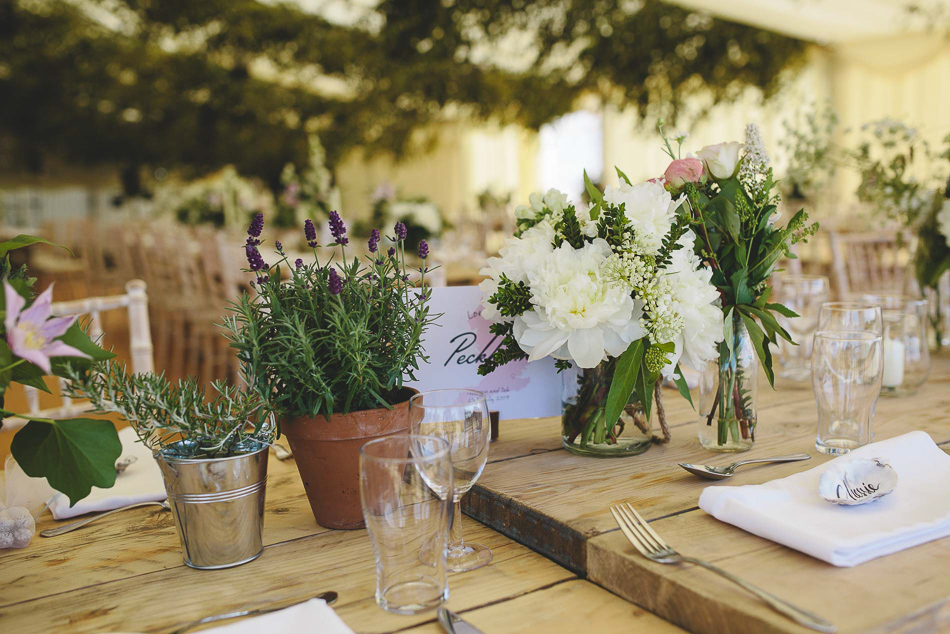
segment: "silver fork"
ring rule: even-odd
[[[652,561],[663,564],[691,563],[705,568],[722,576],[739,585],[764,601],[775,610],[803,626],[822,632],[832,633],[838,631],[835,625],[816,615],[793,605],[752,584],[745,581],[707,562],[680,554],[669,546],[638,513],[629,503],[613,506],[610,510],[625,536],[638,551]]]

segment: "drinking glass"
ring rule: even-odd
[[[882,312],[880,306],[866,302],[827,302],[821,305],[818,322],[818,331],[868,331],[883,334]]]
[[[818,408],[818,425],[816,448],[820,452],[834,455],[843,454],[870,442],[872,435],[872,422],[876,403],[881,390],[884,362],[882,334],[868,331],[821,331],[816,332],[812,362],[812,380]]]
[[[796,381],[805,381],[809,378],[811,370],[810,361],[814,334],[818,326],[820,308],[828,300],[830,285],[827,277],[815,275],[776,274],[775,279],[775,299],[798,314],[798,318],[787,318],[777,314],[778,321],[788,330],[797,345],[782,341],[779,360],[780,365],[779,376]]]
[[[882,395],[900,395],[914,393],[928,378],[931,367],[928,330],[929,309],[927,300],[894,293],[865,294],[861,299],[880,306],[882,310],[884,363]]]
[[[398,434],[366,442],[360,450],[360,487],[362,510],[374,551],[377,575],[376,603],[385,610],[401,614],[414,614],[437,608],[448,596],[446,560],[453,479],[449,444],[440,437]]]
[[[490,437],[490,420],[486,399],[480,391],[462,389],[446,389],[420,393],[411,398],[409,404],[409,414],[412,433],[429,435],[444,438],[449,444],[454,477],[453,495],[454,509],[447,559],[448,570],[455,572],[472,570],[485,565],[491,561],[492,551],[484,546],[463,541],[461,519],[461,498],[478,480],[487,462]]]

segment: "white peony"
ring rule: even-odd
[[[614,206],[625,205],[625,215],[636,233],[638,242],[647,254],[654,254],[661,248],[663,238],[668,234],[675,219],[676,211],[683,199],[674,199],[661,182],[648,182],[632,185],[623,183],[617,188],[608,186],[604,194],[604,200]]]
[[[940,231],[949,245],[950,245],[950,199],[943,202],[943,204],[937,216],[937,222]]]
[[[534,308],[514,320],[513,329],[516,340],[532,361],[551,355],[561,359],[572,359],[580,368],[593,368],[609,356],[618,356],[634,341],[644,336],[645,332],[638,321],[643,311],[621,285],[608,281],[603,269],[612,251],[604,240],[597,239],[576,250],[566,243],[541,258],[536,269],[528,274]]]
[[[726,142],[704,147],[697,153],[697,157],[704,161],[709,172],[717,179],[727,179],[735,176],[740,161],[743,144],[738,142]]]
[[[555,235],[552,225],[545,220],[523,232],[521,238],[509,237],[499,252],[499,257],[492,257],[487,260],[488,265],[479,272],[487,278],[478,285],[484,294],[482,317],[492,321],[502,318],[494,305],[488,301],[497,290],[502,274],[515,282],[528,282],[529,274],[537,269],[542,259],[554,250],[553,244]]]
[[[672,377],[676,364],[680,363],[695,370],[701,370],[706,362],[715,359],[718,355],[717,344],[724,339],[722,310],[718,304],[719,292],[711,282],[712,270],[704,267],[694,252],[694,235],[689,231],[678,242],[683,246],[672,253],[672,261],[665,269],[665,278],[671,285],[670,295],[673,310],[683,319],[683,327],[674,339],[675,349],[670,364],[664,367],[663,373],[667,378]]]
[[[515,213],[516,218],[521,219],[533,220],[542,215],[545,208],[550,210],[555,221],[561,218],[564,210],[569,204],[566,194],[552,188],[545,193],[537,192],[532,193],[529,197],[530,206],[521,205],[516,208]]]

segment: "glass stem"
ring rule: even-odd
[[[464,546],[462,527],[461,498],[454,502],[454,511],[450,537],[449,552],[461,550]]]

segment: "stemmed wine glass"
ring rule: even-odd
[[[487,462],[490,437],[490,420],[486,399],[481,392],[465,389],[446,389],[421,393],[411,397],[409,404],[409,413],[411,433],[445,438],[449,445],[454,477],[452,496],[454,504],[454,513],[447,556],[447,569],[454,572],[469,571],[485,565],[492,560],[492,550],[482,545],[465,542],[462,536],[460,499],[471,488],[479,478]]]

